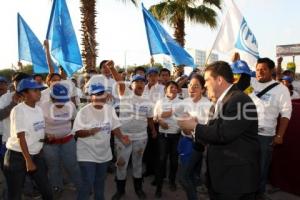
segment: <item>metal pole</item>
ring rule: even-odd
[[[127,50],[125,50],[124,57],[124,65],[125,71],[127,74]]]
[[[293,56],[293,63],[295,63],[295,56]]]
[[[152,68],[154,65],[155,61],[153,56],[151,56],[150,62]]]

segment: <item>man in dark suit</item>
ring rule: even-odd
[[[219,61],[208,66],[205,71],[205,76],[207,92],[210,99],[214,100],[215,103],[212,116],[207,125],[199,125],[195,120],[188,117],[181,119],[178,123],[185,133],[193,135],[195,142],[207,145],[208,182],[211,200],[254,200],[259,181],[259,154],[258,131],[257,111],[255,106],[251,99],[237,88],[233,83],[233,75],[230,67],[227,62]]]

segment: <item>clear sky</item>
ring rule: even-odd
[[[148,48],[141,10],[129,3],[125,4],[120,0],[97,0],[97,9],[98,13],[97,22],[98,31],[97,36],[97,40],[99,43],[99,57],[98,62],[103,59],[114,59],[116,63],[122,66],[124,65],[126,56],[127,65],[148,63],[150,57]],[[275,46],[281,44],[287,44],[300,43],[300,0],[234,0],[246,19],[258,42],[259,48],[260,56],[266,56],[275,59]],[[51,0],[11,0],[0,2],[0,23],[1,27],[0,48],[0,68],[6,68],[17,63],[18,59],[17,46],[17,11],[21,14],[42,42],[45,38],[47,26],[51,8]],[[186,47],[206,50],[210,49],[219,29],[212,30],[202,25],[188,23],[186,29]],[[73,23],[77,36],[78,41],[80,42],[80,21],[79,0],[67,0]],[[147,8],[151,5],[160,2],[160,0],[143,0],[144,3]],[[218,18],[219,26],[224,13],[220,12]],[[173,34],[173,30],[165,24],[164,25],[168,31]],[[300,56],[296,59],[296,63],[300,69]],[[290,61],[293,59],[288,57],[283,61]]]

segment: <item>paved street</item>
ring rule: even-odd
[[[162,200],[182,200],[186,199],[185,195],[181,187],[178,184],[178,190],[175,192],[171,192],[169,189],[167,183],[166,186],[163,191],[163,193]],[[300,197],[280,191],[272,194],[269,196],[274,200],[300,200]],[[106,186],[106,190],[105,195],[107,200],[110,200],[115,191],[115,189],[114,176],[109,174]],[[155,199],[154,195],[155,191],[155,186],[154,188],[151,184],[151,180],[152,182],[153,178],[145,178],[144,189],[147,195],[148,199]],[[135,194],[133,186],[132,179],[130,178],[127,183],[125,200],[137,200],[137,198]],[[61,199],[64,200],[73,200],[75,197],[74,192],[69,191],[65,191]],[[207,194],[200,194],[200,200],[209,200]]]
[[[171,192],[168,188],[167,183],[165,189],[164,187],[163,193],[162,200],[183,200],[186,198],[185,197],[184,193],[182,189],[178,184],[178,190],[175,192]],[[282,191],[277,191],[277,192],[270,194],[271,199],[274,200],[300,200],[300,197],[290,194],[286,193]],[[115,190],[114,176],[110,174],[107,179],[106,189],[105,196],[107,200],[111,199],[112,195],[114,194]],[[154,195],[155,191],[155,187],[151,186],[151,181],[154,179],[151,177],[145,179],[144,188],[145,191],[147,195],[148,199],[155,199]],[[134,191],[132,180],[133,179],[129,178],[127,183],[125,200],[136,200],[137,198]],[[60,199],[61,200],[74,200],[76,196],[75,192],[69,189],[66,189]],[[200,195],[200,200],[209,200],[207,194],[203,194],[199,193]],[[3,176],[0,175],[0,193],[3,188]],[[31,200],[30,198],[26,198],[25,200]],[[0,199],[1,200],[1,196]]]

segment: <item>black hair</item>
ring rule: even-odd
[[[166,93],[167,88],[171,85],[175,85],[177,88],[178,90],[179,88],[179,86],[177,82],[173,81],[168,81],[165,86],[164,90]]]
[[[95,69],[91,69],[87,72],[89,73],[96,74],[97,72],[97,70]]]
[[[230,66],[227,62],[223,61],[217,61],[210,64],[205,68],[205,72],[210,71],[212,76],[215,78],[218,76],[220,76],[224,78],[226,82],[232,84],[234,79],[233,78],[233,74],[232,70]]]
[[[267,64],[268,68],[271,70],[275,68],[275,64],[274,61],[273,61],[270,59],[266,57],[267,58],[260,58],[257,60],[257,64],[263,63]]]
[[[197,79],[203,89],[204,89],[205,84],[205,80],[203,76],[199,74],[195,73],[191,76],[191,81],[193,79]]]
[[[12,81],[14,81],[18,83],[22,80],[28,78],[32,77],[31,76],[25,73],[21,72],[18,72],[14,74],[12,78]]]
[[[108,63],[108,60],[102,60],[99,65],[99,69],[101,70],[103,66],[107,61]]]
[[[51,73],[50,75],[49,73],[46,79],[46,83],[49,84],[49,83],[54,76],[60,76],[58,77],[62,78],[60,74],[56,73]]]
[[[162,72],[167,72],[170,77],[171,74],[170,70],[166,69],[168,68],[162,68],[159,73],[160,76]]]
[[[141,67],[136,67],[134,70],[134,75],[136,75],[137,71],[144,71],[142,72],[146,73],[146,69],[145,68],[140,66]]]
[[[33,74],[33,79],[35,79],[37,77],[41,77],[43,80],[43,76],[40,74]]]

